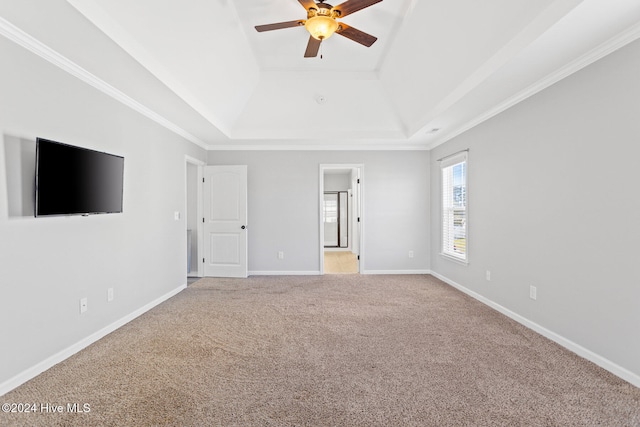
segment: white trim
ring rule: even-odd
[[[204,149],[207,149],[207,144],[201,140],[167,119],[159,114],[153,111],[70,60],[4,19],[0,16],[0,35],[4,36],[8,39],[46,60],[75,77],[150,119],[169,130]]]
[[[122,318],[84,338],[74,344],[27,369],[21,373],[0,384],[0,396],[5,394],[33,378],[57,364],[72,356],[112,332],[118,329],[163,302],[169,299],[188,287],[188,286],[185,284],[161,296]]]
[[[634,41],[640,37],[640,23],[639,23],[618,34],[575,60],[555,71],[533,84],[490,109],[475,118],[460,126],[428,145],[428,149],[430,150],[452,139],[512,107],[563,79],[597,61]]]
[[[209,151],[429,151],[430,147],[421,142],[420,145],[413,144],[409,144],[405,142],[378,144],[362,144],[345,142],[345,144],[336,145],[322,144],[277,144],[279,145],[269,144],[263,145],[259,144],[245,145],[240,141],[236,140],[228,144],[209,145],[205,148]]]
[[[468,149],[447,156],[439,160],[440,166],[441,170],[442,169],[456,165],[462,163],[467,162],[468,158]]]
[[[449,261],[451,261],[464,266],[468,266],[469,265],[469,261],[465,259],[458,258],[454,256],[447,253],[441,252],[438,254],[443,258]]]
[[[249,271],[249,276],[298,276],[321,275],[321,271]],[[359,273],[363,275],[427,275],[432,274],[431,270],[366,270]]]
[[[326,69],[322,70],[318,68],[311,69],[306,67],[263,67],[261,70],[261,77],[265,80],[273,80],[280,81],[284,80],[291,81],[309,79],[325,81],[325,82],[350,80],[355,81],[379,81],[379,71],[338,70],[336,69],[332,70]]]
[[[427,275],[431,274],[431,270],[366,270],[361,273],[364,275]]]
[[[249,271],[249,276],[302,276],[321,275],[321,271]]]
[[[632,372],[596,353],[522,316],[473,291],[438,273],[432,272],[433,276],[501,313],[530,329],[555,342],[563,347],[588,360],[635,386],[640,388],[640,375]]]
[[[199,166],[205,166],[206,164],[206,162],[191,156],[185,154],[185,161],[192,164]]]

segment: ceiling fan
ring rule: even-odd
[[[298,20],[255,26],[256,30],[260,32],[268,31],[301,26],[305,26],[310,35],[304,57],[316,57],[318,53],[321,42],[331,36],[334,32],[363,45],[369,48],[378,38],[356,29],[336,20],[337,18],[341,18],[382,1],[383,0],[348,0],[334,7],[321,0],[317,3],[313,0],[298,0],[301,5],[307,10],[307,20]]]

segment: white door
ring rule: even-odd
[[[208,277],[248,277],[247,258],[247,165],[240,166],[205,166],[204,178],[204,275]]]

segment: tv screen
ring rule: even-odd
[[[123,209],[123,186],[124,158],[118,156],[65,144],[41,138],[36,140],[35,216],[60,215],[81,215],[107,213],[120,213]]]

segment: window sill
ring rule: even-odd
[[[468,260],[463,260],[459,258],[452,256],[448,254],[440,252],[440,256],[443,257],[443,258],[453,262],[464,266],[468,266],[469,264]]]

